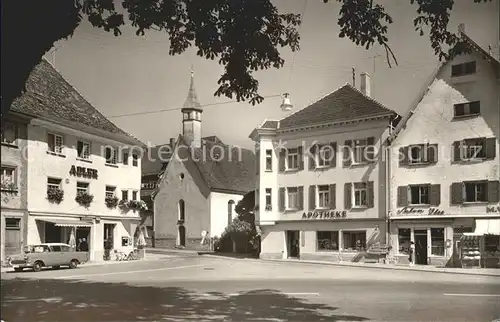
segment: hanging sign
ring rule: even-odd
[[[396,214],[416,215],[414,214],[425,215],[445,215],[445,212],[436,208],[431,208],[425,209],[409,207],[405,207],[398,210]]]
[[[72,165],[69,174],[75,176],[79,177],[88,178],[98,179],[98,171],[95,169],[88,168]]]
[[[304,212],[302,216],[302,219],[333,219],[346,218],[347,216],[347,211],[326,210],[324,211]]]

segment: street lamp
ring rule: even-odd
[[[281,106],[280,106],[283,111],[288,111],[292,110],[293,106],[291,103],[289,96],[289,93],[284,93],[283,96],[283,100]]]

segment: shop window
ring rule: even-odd
[[[409,228],[401,228],[399,229],[398,230],[398,253],[400,254],[404,254],[408,255],[409,253],[409,249],[411,238],[411,229]]]
[[[484,240],[484,249],[485,253],[492,253],[490,257],[498,257],[498,254],[495,254],[500,251],[500,236],[494,235],[485,235]]]
[[[339,249],[338,244],[339,236],[339,232],[337,231],[317,231],[317,249],[320,251],[338,251]]]
[[[488,183],[486,182],[466,182],[463,185],[464,202],[487,202],[488,200],[487,189]]]
[[[431,255],[444,256],[445,252],[444,228],[431,228]]]
[[[409,204],[412,205],[426,205],[430,204],[429,194],[430,186],[428,185],[412,185],[414,186],[409,186]]]
[[[266,150],[266,171],[272,171],[272,150]]]
[[[364,251],[366,248],[366,231],[344,231],[343,234],[343,250],[348,251]]]

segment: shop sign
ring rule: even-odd
[[[416,215],[414,214],[425,215],[445,215],[445,212],[436,208],[431,208],[425,209],[409,207],[405,207],[398,210],[396,214]]]
[[[85,178],[89,178],[98,179],[98,171],[95,169],[88,168],[72,165],[70,170],[69,173],[71,175]]]
[[[302,216],[302,219],[333,219],[346,218],[347,216],[347,211],[326,210],[324,211],[304,212]]]
[[[486,213],[500,213],[500,205],[496,205],[498,206],[486,206]]]

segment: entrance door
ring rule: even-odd
[[[415,230],[414,234],[415,238],[415,263],[419,265],[428,265],[427,260],[428,256],[427,249],[427,230]]]
[[[286,234],[288,253],[288,258],[299,258],[300,256],[300,242],[299,231],[287,231]]]
[[[179,225],[178,228],[179,245],[182,246],[186,246],[186,234],[185,227],[183,225]]]
[[[22,241],[21,230],[21,219],[17,218],[5,218],[6,225],[4,233],[5,239],[5,255],[15,255],[21,253],[21,245]]]

